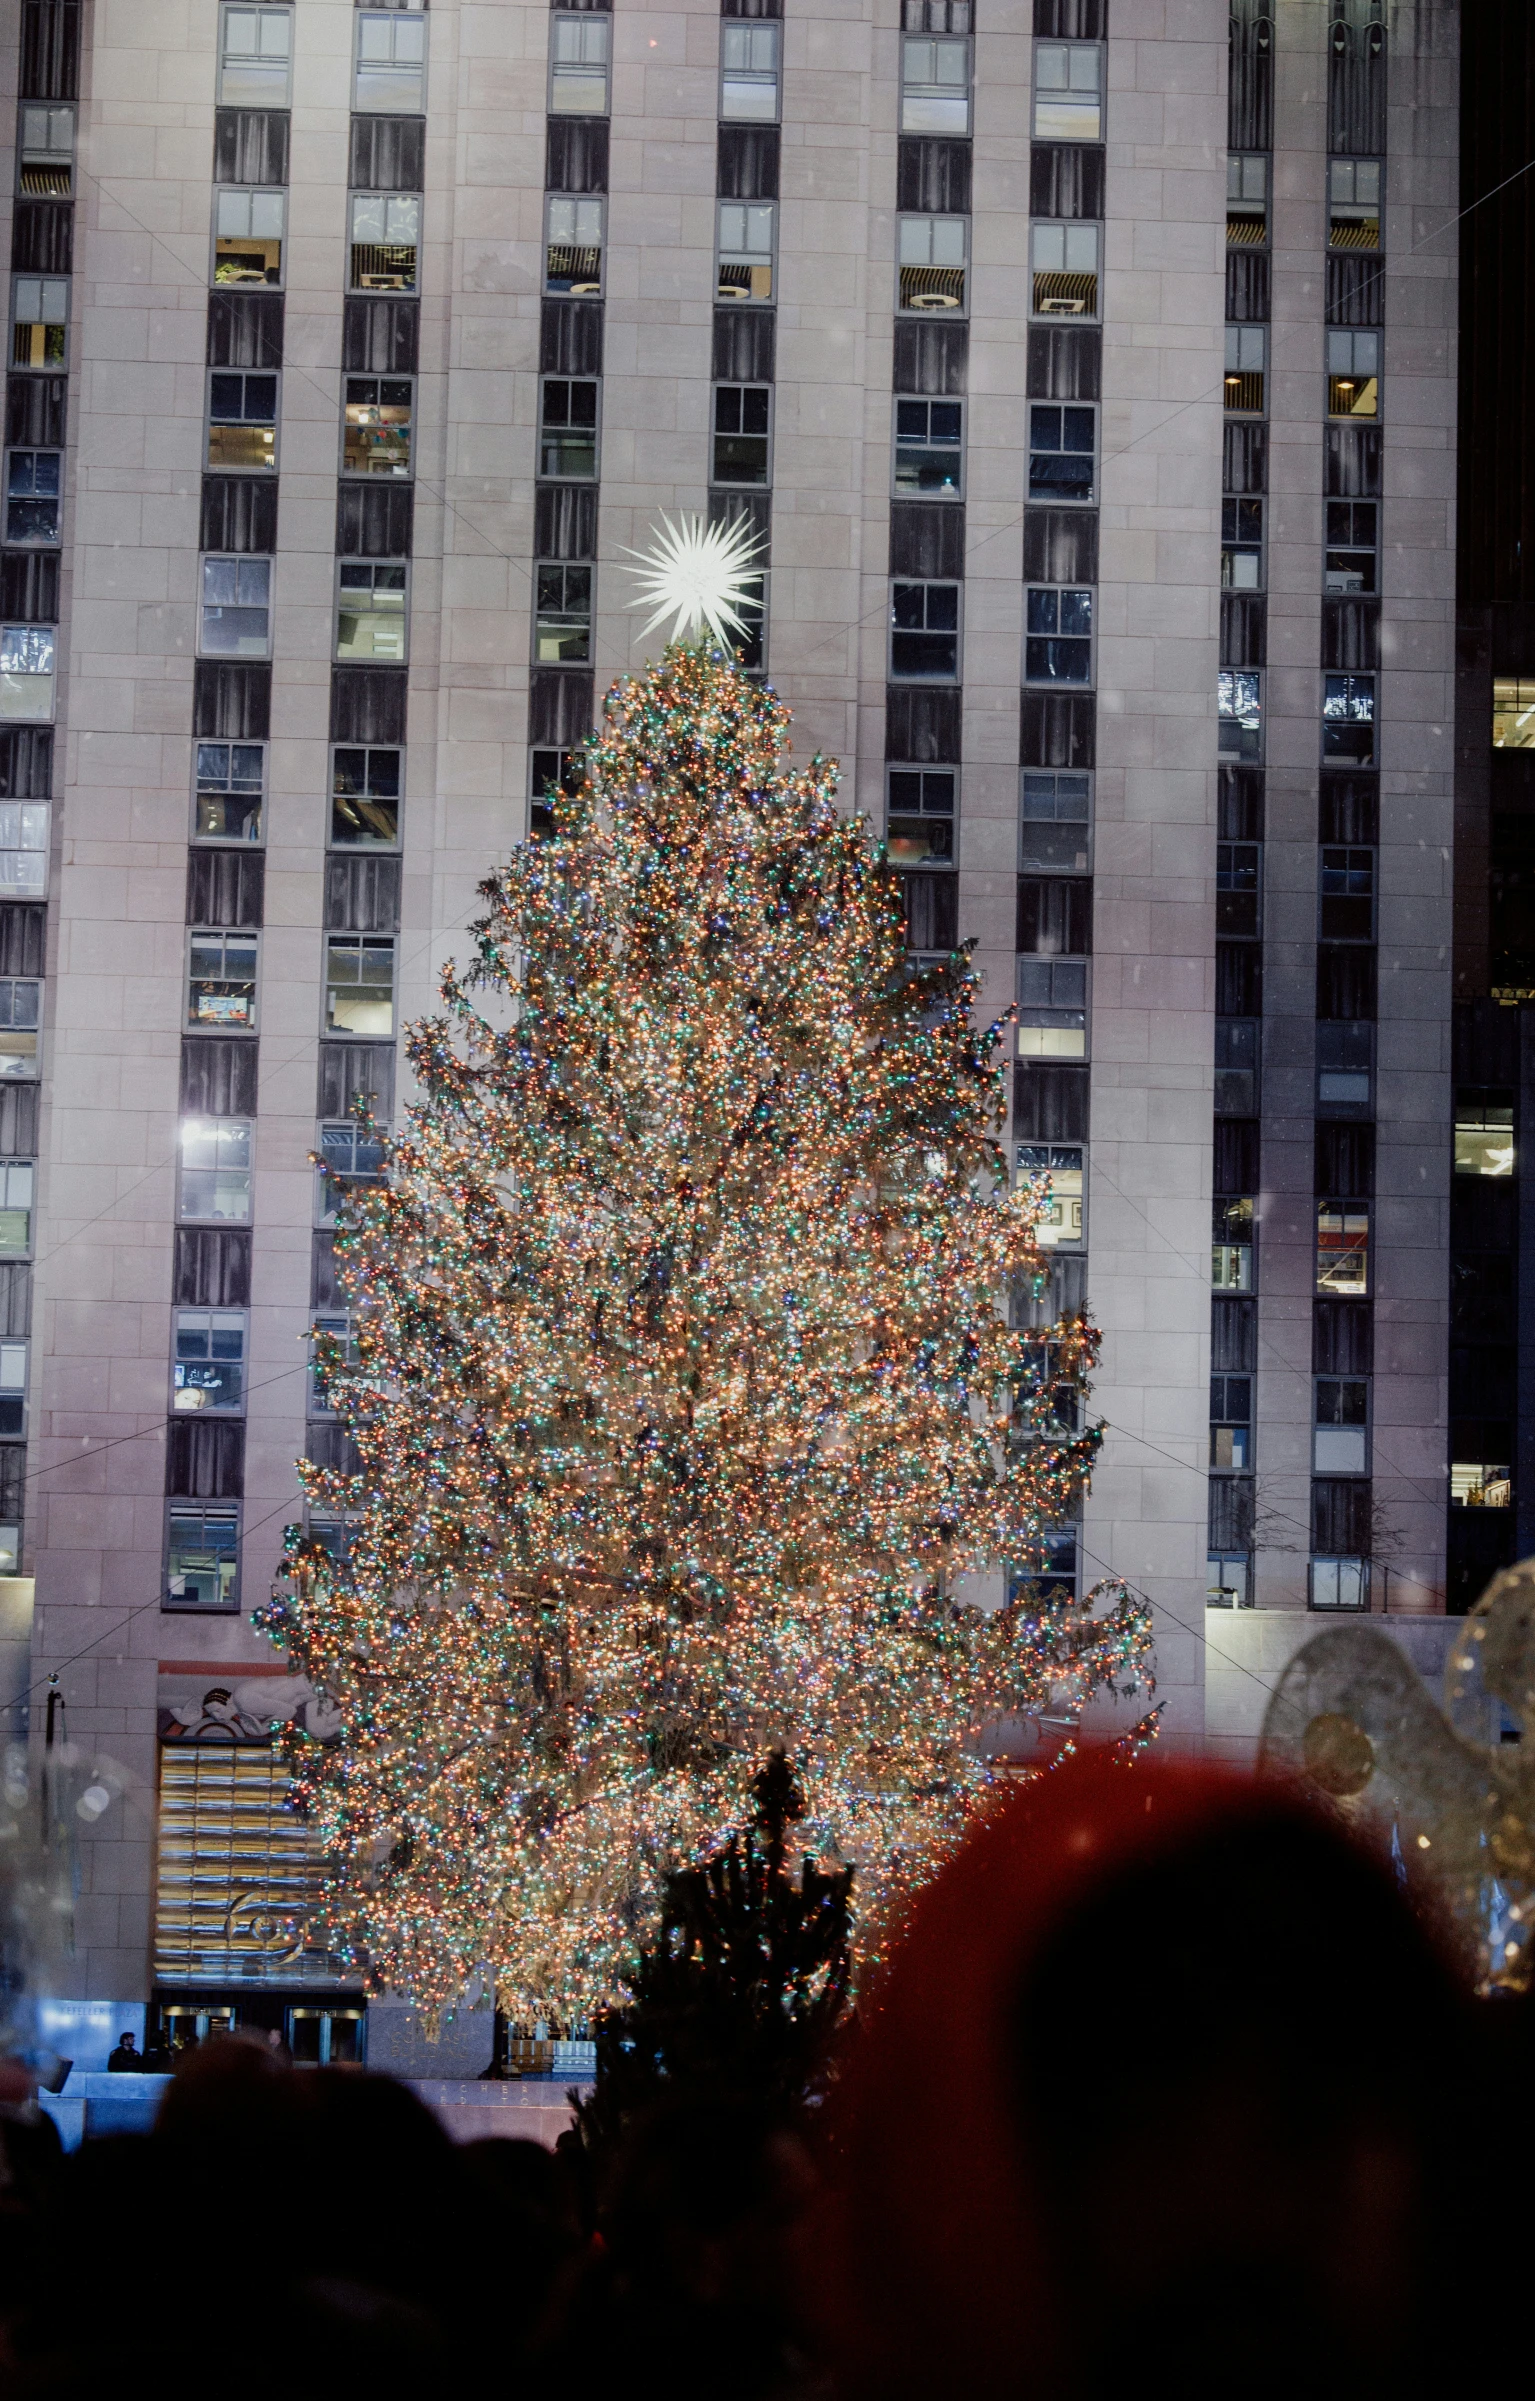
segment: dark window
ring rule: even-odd
[[[769,478],[770,387],[723,385],[716,387],[712,479],[719,484],[767,485]]]
[[[1095,413],[1091,408],[1033,404],[1030,411],[1029,496],[1037,499],[1091,500],[1094,490]]]
[[[62,453],[55,451],[11,450],[7,463],[6,541],[12,544],[58,544],[61,530]]]
[[[196,760],[196,837],[199,841],[257,843],[261,842],[265,752],[263,743],[198,742]]]
[[[959,646],[959,588],[958,584],[896,583],[892,586],[891,623],[891,674],[897,678],[939,678],[951,680],[958,676]]]
[[[1217,932],[1222,935],[1257,936],[1258,931],[1261,846],[1255,843],[1220,842],[1217,847]]]
[[[1092,589],[1030,588],[1026,596],[1025,674],[1028,681],[1085,685],[1092,680]]]
[[[550,378],[545,379],[542,389],[539,474],[547,478],[593,478],[597,470],[598,385],[596,381]]]
[[[1323,847],[1320,874],[1321,907],[1320,930],[1324,940],[1372,940],[1374,932],[1373,911],[1375,868],[1375,854],[1371,848]]]

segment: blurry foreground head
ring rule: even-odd
[[[1456,1979],[1389,1876],[1284,1791],[1214,1771],[1080,1762],[1018,1793],[925,1896],[870,2012],[836,2132],[831,2335],[848,2401],[976,2392],[1109,2399],[1157,2369],[1190,2401],[1219,2396],[1402,2397],[1443,2376],[1433,2312],[1464,2224],[1461,2154],[1478,2102],[1452,2083],[1466,2076],[1469,2010]]]

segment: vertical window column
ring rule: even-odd
[[[546,131],[544,256],[534,557],[530,616],[529,821],[533,834],[553,830],[555,797],[580,779],[582,749],[594,716],[593,638],[604,337],[611,49],[609,0],[582,9],[557,1],[551,17],[549,107]]]
[[[21,1572],[24,1536],[32,1291],[55,720],[62,658],[60,580],[73,253],[80,13],[62,0],[33,0],[21,46],[16,132],[5,441],[5,512],[0,549],[0,1574]]]
[[[755,541],[753,597],[743,607],[746,630],[736,644],[748,672],[765,673],[767,661],[768,570],[770,561],[782,64],[782,0],[722,0],[717,171],[716,283],[713,340],[708,517],[711,526],[741,526]]]
[[[1380,639],[1382,226],[1385,130],[1385,31],[1380,0],[1331,0],[1325,32],[1328,62],[1327,246],[1324,285],[1325,350],[1324,547],[1320,565],[1322,678],[1317,878],[1317,966],[1315,1131],[1317,1238],[1314,1312],[1310,1604],[1318,1610],[1361,1610],[1386,1606],[1385,1564],[1378,1559],[1372,1447],[1375,1115],[1376,925],[1380,819],[1377,706]]]
[[[1259,0],[1232,0],[1227,169],[1225,344],[1218,729],[1220,763],[1216,867],[1217,927],[1207,1603],[1219,1607],[1252,1606],[1257,1444],[1257,1249],[1263,1018],[1264,682],[1267,625],[1268,353],[1271,307],[1273,33]]]

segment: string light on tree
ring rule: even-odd
[[[1028,1558],[1044,1527],[1071,1514],[1098,1440],[1073,1428],[1097,1337],[1079,1320],[1033,1335],[1011,1324],[1006,1295],[1043,1282],[1038,1187],[1012,1187],[1003,1152],[998,1030],[971,1024],[977,984],[966,953],[917,972],[905,954],[897,882],[864,823],[838,814],[832,763],[787,770],[788,711],[716,650],[676,643],[653,669],[610,690],[577,787],[553,796],[554,835],[524,844],[485,885],[472,967],[444,975],[441,1012],[406,1038],[420,1094],[390,1150],[388,1183],[358,1194],[336,1237],[353,1302],[355,1355],[333,1352],[324,1372],[362,1460],[355,1477],[303,1468],[315,1509],[354,1520],[344,1562],[298,1541],[267,1622],[298,1668],[336,1697],[345,1734],[330,1750],[298,1739],[295,1776],[330,1856],[328,1937],[432,2010],[487,1970],[509,2015],[568,2022],[614,1994],[634,1942],[656,1923],[664,1872],[707,1854],[742,1817],[765,1754],[781,1747],[801,1777],[806,1849],[857,1866],[864,1940],[954,1840],[990,1785],[976,1735],[1007,1711],[1070,1708],[1092,1689],[1137,1681],[1150,1639],[1144,1610],[1119,1587],[1082,1606],[1025,1581],[991,1614],[966,1603],[965,1571]],[[739,600],[742,559],[690,536],[673,530],[666,607],[712,624]]]

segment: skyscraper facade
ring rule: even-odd
[[[970,940],[1007,1043],[1015,1171],[1050,1176],[1051,1315],[1085,1306],[1103,1329],[1104,1456],[1083,1514],[993,1581],[1129,1579],[1155,1606],[1163,1731],[1203,1737],[1207,1612],[1444,1608],[1455,623],[1457,8],[1439,0],[856,0],[805,16],[788,0],[646,8],[438,0],[429,8],[284,0],[12,0],[2,54],[16,69],[0,718],[0,1528],[18,1593],[35,1590],[31,1681],[57,1676],[70,1738],[119,1762],[125,1791],[77,1836],[76,1987],[207,2023],[258,2000],[327,2058],[355,2043],[356,1999],[323,1951],[289,1946],[280,1920],[311,1871],[268,1741],[274,1721],[324,1711],[248,1628],[302,1504],[294,1461],[348,1457],[306,1346],[347,1318],[332,1251],[336,1205],[381,1163],[352,1103],[388,1125],[409,1097],[397,1039],[466,935],[480,876],[546,818],[611,680],[643,660],[624,562],[666,511],[749,525],[762,568],[747,653],[889,842],[915,955]]]

